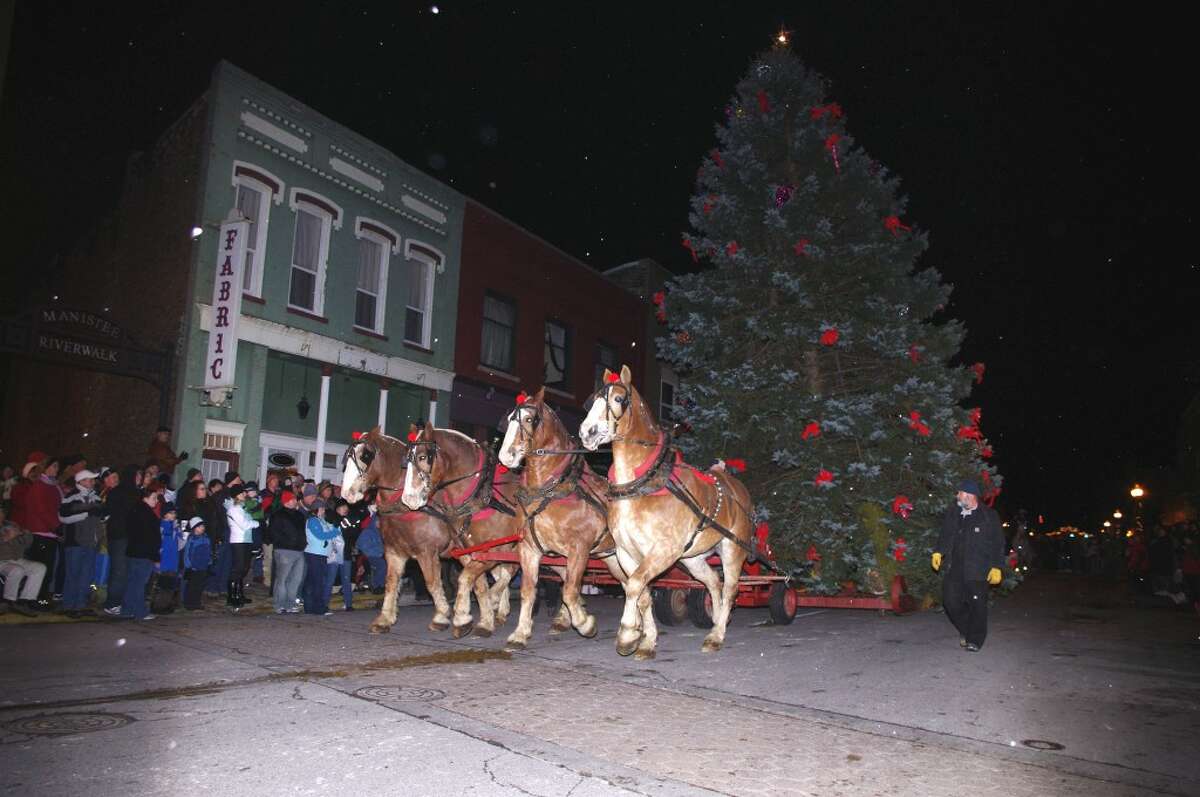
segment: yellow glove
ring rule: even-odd
[[[989,570],[987,577],[987,582],[991,585],[995,586],[1000,584],[1002,580],[1002,575],[1000,569],[994,567]]]
[[[938,552],[933,552],[931,560],[931,565],[933,570],[936,571],[940,570],[940,568],[942,561],[942,554]]]

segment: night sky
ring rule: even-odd
[[[902,178],[911,202],[906,220],[930,231],[932,245],[924,260],[957,287],[949,311],[971,330],[961,360],[987,362],[987,377],[975,396],[1006,481],[1003,508],[1026,507],[1053,522],[1093,522],[1117,507],[1135,479],[1156,489],[1176,455],[1180,411],[1200,388],[1200,261],[1192,235],[1196,154],[1190,125],[1196,70],[1183,22],[1132,4],[1062,3],[1006,11],[1005,4],[804,2],[609,8],[611,4],[487,4],[449,1],[432,14],[430,3],[18,3],[0,121],[0,170],[6,186],[2,218],[8,305],[43,290],[55,259],[113,206],[127,154],[144,148],[202,92],[218,57],[234,63],[600,269],[646,255],[680,271],[691,263],[680,244],[694,174],[736,81],[781,24],[793,31],[793,50],[828,78],[858,143]]]

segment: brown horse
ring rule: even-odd
[[[431,631],[445,630],[449,625],[452,611],[442,583],[440,558],[457,545],[450,524],[431,513],[413,511],[400,502],[409,450],[404,442],[383,434],[377,427],[350,446],[345,455],[342,497],[351,502],[360,501],[373,486],[377,491],[377,512],[387,565],[387,579],[381,612],[369,629],[374,633],[387,633],[396,622],[396,605],[400,580],[408,560],[416,558],[435,606],[434,615],[429,625]],[[512,571],[506,571],[508,577],[498,579],[489,596],[484,579],[472,583],[481,606],[499,605],[495,614],[482,613],[480,635],[487,635],[487,630],[505,622],[509,611],[507,584]],[[470,589],[472,582],[465,582],[460,577],[458,589]]]
[[[727,620],[736,595],[738,577],[749,552],[751,535],[750,500],[744,485],[720,467],[701,472],[683,463],[633,385],[628,366],[623,366],[619,377],[606,369],[604,380],[580,429],[581,443],[590,450],[611,441],[614,463],[610,475],[609,526],[616,543],[618,561],[628,576],[624,583],[626,601],[617,638],[617,653],[627,656],[636,650],[637,658],[654,658],[657,634],[651,607],[649,582],[678,560],[698,580],[706,585],[712,600],[714,625],[701,647],[704,652],[718,651],[723,645]],[[715,547],[718,551],[725,578],[723,582],[705,560]]]
[[[498,456],[503,465],[514,469],[527,462],[516,496],[524,511],[526,522],[525,534],[518,547],[522,564],[521,607],[518,625],[507,641],[510,647],[525,648],[532,630],[532,614],[541,559],[545,554],[557,554],[567,558],[562,595],[564,611],[551,627],[552,634],[573,626],[580,635],[590,638],[596,634],[596,618],[587,612],[580,597],[580,587],[589,557],[596,552],[604,557],[614,577],[624,579],[613,553],[614,544],[607,528],[608,501],[606,481],[592,471],[554,410],[544,402],[544,386],[533,398],[520,393],[517,405],[508,417],[507,431]]]
[[[409,507],[441,517],[450,525],[456,543],[468,548],[504,537],[520,535],[525,516],[515,500],[516,479],[496,479],[496,461],[491,452],[466,435],[451,429],[436,429],[427,422],[422,431],[410,434],[408,453],[401,500]],[[467,555],[459,558],[463,567],[452,620],[454,637],[461,637],[473,629],[469,585],[494,568],[498,569],[497,580],[490,593],[475,588],[480,601],[481,619],[474,633],[489,637],[495,628],[491,596],[507,601],[507,586],[516,569],[513,565],[479,560]],[[493,547],[497,551],[514,551],[515,542]]]

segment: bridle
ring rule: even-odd
[[[485,464],[482,470],[476,470],[454,478],[433,484],[432,475],[433,464],[440,451],[438,444],[432,439],[419,439],[410,441],[406,458],[408,468],[414,469],[416,476],[422,480],[423,485],[427,490],[427,501],[440,491],[451,485],[474,477],[487,470],[487,462],[492,457],[485,457]],[[419,466],[419,462],[428,462],[428,468],[424,469]]]
[[[523,403],[516,406],[506,418],[510,423],[516,422],[518,430],[518,440],[523,446],[523,456],[541,456],[591,453],[585,449],[579,448],[562,449],[532,448],[538,429],[543,423],[542,408]],[[526,417],[521,415],[523,410],[529,410],[533,415]],[[529,424],[530,429],[526,431],[525,424],[526,420]],[[569,436],[570,442],[575,442],[574,438]]]
[[[613,436],[611,442],[623,442],[650,447],[658,446],[658,441],[627,440],[616,431],[621,419],[627,415],[631,404],[632,394],[632,388],[619,381],[613,381],[602,386],[586,401],[586,410],[589,414],[594,402],[598,400],[604,401],[604,417],[606,422],[610,423],[613,430]],[[610,394],[617,388],[621,388],[621,394],[614,397]],[[614,402],[619,408],[620,412],[613,412],[613,406]]]

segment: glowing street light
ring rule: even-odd
[[[1121,519],[1123,516],[1122,512],[1119,510],[1115,510],[1112,516],[1115,519]]]
[[[1139,500],[1143,498],[1146,491],[1139,485],[1136,483],[1130,491],[1130,495],[1135,499]]]
[[[1106,528],[1110,528],[1112,525],[1110,521],[1107,520],[1103,522],[1103,526]]]

